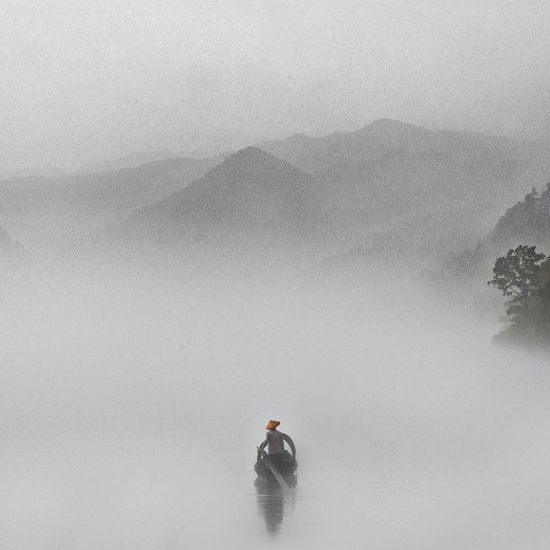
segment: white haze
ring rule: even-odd
[[[428,549],[546,548],[550,532],[549,414],[547,357],[496,348],[489,342],[497,327],[472,316],[459,302],[447,303],[427,292],[413,277],[369,270],[360,275],[284,276],[281,271],[264,280],[240,284],[222,275],[197,281],[156,276],[150,279],[41,278],[3,297],[2,336],[1,434],[4,447],[0,461],[0,543],[3,548],[83,549],[270,548],[292,549],[358,547]],[[266,419],[276,417],[298,445],[298,489],[275,503],[257,493],[252,466]]]
[[[550,5],[547,1],[337,0],[239,0],[3,1],[0,28],[0,175],[83,171],[85,176],[3,181],[0,202],[0,437],[0,547],[15,550],[333,549],[358,548],[425,550],[547,550],[550,537],[550,415],[548,354],[495,347],[490,341],[500,328],[484,281],[467,281],[478,303],[458,291],[442,260],[494,227],[499,214],[548,173],[546,146],[520,143],[522,139],[546,139],[550,125]],[[298,445],[298,487],[282,495],[264,495],[252,468],[268,418],[278,418]],[[437,128],[457,128],[511,136],[516,140],[437,134],[386,119],[356,134],[351,132],[382,116]],[[196,180],[233,149],[259,142],[318,177],[318,182],[256,149],[238,152],[206,179]],[[186,153],[186,157],[225,153],[207,160],[174,159],[120,172],[92,173]],[[297,132],[323,136],[338,129],[351,133],[313,141],[298,135],[284,142],[268,142]],[[311,183],[311,198],[298,203],[296,190]],[[327,204],[315,211],[314,191],[322,190]],[[422,281],[431,265],[438,292]],[[226,265],[227,258],[256,265]]]
[[[549,98],[550,5],[545,1],[392,0],[383,2],[371,0],[238,1],[144,0],[114,2],[79,0],[20,1],[3,0],[0,38],[2,66],[0,126],[1,140],[0,174],[73,169],[84,163],[162,150],[214,152],[299,132],[323,135],[333,131],[358,128],[376,118],[390,117],[432,127],[453,128],[511,135],[516,138],[546,138],[550,127]]]

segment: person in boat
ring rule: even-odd
[[[284,446],[284,442],[288,443],[289,446],[292,453],[292,459],[295,460],[296,456],[296,449],[293,441],[288,435],[277,430],[277,428],[280,424],[280,422],[276,420],[269,420],[266,426],[267,431],[265,440],[259,445],[259,453],[267,446],[268,448],[268,455],[275,460],[283,460],[289,456],[288,451],[285,450]]]

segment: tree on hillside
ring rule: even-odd
[[[510,249],[504,257],[499,257],[496,261],[493,271],[494,277],[487,284],[497,287],[502,292],[504,296],[513,296],[512,301],[520,304],[527,309],[529,305],[529,298],[540,290],[541,261],[545,259],[545,254],[536,252],[536,246],[521,245],[514,249]]]
[[[542,291],[545,287],[541,262],[545,259],[545,254],[536,252],[536,246],[520,245],[514,249],[510,249],[505,256],[497,258],[493,271],[493,279],[486,284],[497,287],[503,295],[510,298],[506,312],[511,319],[513,329],[529,329],[537,324],[541,317]]]

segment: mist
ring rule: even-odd
[[[549,409],[550,271],[550,143],[549,4],[544,2],[341,1],[265,2],[238,1],[22,2],[3,1],[0,132],[0,429],[0,547],[14,549],[74,550],[375,548],[380,549],[547,549],[550,533]],[[261,454],[268,419],[275,419],[296,444],[296,458],[269,447]],[[286,456],[293,471],[276,476],[276,460]]]
[[[548,538],[547,521],[548,385],[547,356],[499,349],[489,343],[495,324],[472,317],[467,308],[444,302],[417,282],[371,270],[358,279],[348,274],[284,276],[281,269],[276,276],[244,282],[222,275],[183,281],[171,276],[104,281],[100,286],[90,276],[50,281],[4,299],[2,323],[2,428],[5,450],[2,457],[2,545],[13,548],[176,548],[194,546],[205,548],[331,548],[337,545],[374,544],[380,548],[429,548],[544,547]],[[278,501],[255,486],[251,468],[266,418],[277,416],[298,445],[298,488]]]
[[[524,139],[546,139],[549,131],[548,21],[550,9],[545,1],[512,2],[488,1],[473,6],[471,2],[398,1],[326,2],[172,2],[62,2],[21,2],[3,1],[3,85],[0,90],[2,139],[1,174],[71,172],[86,164],[134,154],[161,151],[212,154],[299,132],[319,136],[342,130],[356,129],[380,117],[394,118],[434,128],[480,131]]]

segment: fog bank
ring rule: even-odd
[[[243,548],[331,548],[342,545],[370,544],[382,548],[544,547],[548,538],[548,401],[547,357],[493,347],[489,341],[496,327],[475,321],[457,304],[441,303],[413,281],[370,271],[359,284],[340,274],[313,278],[289,278],[241,286],[222,277],[205,285],[162,280],[106,281],[101,286],[84,279],[58,280],[4,298],[1,358],[3,371],[1,428],[6,445],[0,464],[4,491],[0,500],[2,545],[11,548]],[[252,465],[266,418],[277,417],[298,446],[298,486],[295,492],[269,505],[255,486]]]

